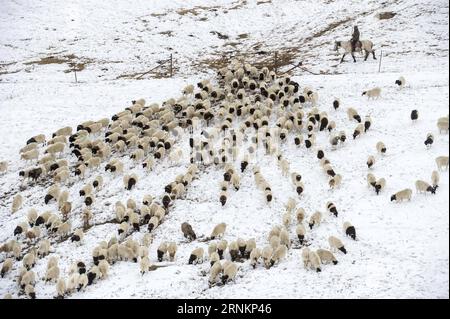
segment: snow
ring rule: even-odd
[[[31,136],[42,133],[48,136],[58,128],[111,116],[129,105],[132,99],[145,98],[148,104],[180,96],[184,86],[216,74],[204,60],[220,57],[225,52],[283,51],[297,47],[293,63],[301,61],[306,68],[322,75],[313,75],[296,69],[292,79],[319,92],[319,109],[336,122],[337,130],[344,130],[349,138],[342,147],[331,151],[327,133],[317,133],[317,142],[343,179],[341,187],[331,191],[314,152],[294,145],[292,133],[280,149],[290,164],[290,171],[303,175],[305,193],[297,197],[289,177],[282,177],[275,158],[263,155],[262,149],[241,177],[241,189],[231,192],[224,208],[219,201],[219,185],[224,170],[213,166],[202,170],[189,188],[185,198],[176,200],[164,223],[154,231],[154,241],[149,249],[151,261],[157,265],[156,250],[161,241],[177,241],[178,247],[176,262],[162,262],[166,266],[141,276],[138,263],[119,262],[111,266],[109,276],[69,298],[449,298],[449,172],[440,172],[441,182],[436,194],[416,194],[414,183],[417,179],[430,180],[431,172],[436,169],[435,157],[449,154],[449,135],[437,132],[436,120],[448,114],[449,89],[448,60],[448,2],[440,0],[413,1],[275,0],[262,4],[257,1],[132,1],[74,1],[63,5],[53,0],[27,1],[6,1],[0,16],[0,49],[0,161],[8,160],[8,172],[0,177],[0,244],[12,239],[15,226],[25,219],[29,209],[57,211],[56,204],[43,205],[46,187],[30,185],[20,192],[25,199],[23,208],[11,216],[10,209],[13,195],[23,184],[17,172],[30,165],[20,160],[19,150]],[[207,243],[197,242],[186,243],[180,230],[181,223],[187,220],[198,234],[208,236],[216,223],[227,222],[226,240],[255,238],[258,247],[265,247],[270,229],[280,223],[288,197],[294,197],[309,217],[316,209],[324,213],[327,200],[334,202],[339,212],[338,218],[326,215],[322,224],[306,234],[313,249],[328,248],[328,236],[335,235],[344,241],[348,254],[336,253],[339,264],[324,266],[321,273],[304,270],[300,249],[290,249],[285,260],[268,270],[261,266],[253,270],[247,262],[239,263],[238,278],[228,285],[208,288],[208,262],[195,266],[186,264],[190,253],[196,247],[207,247]],[[125,157],[125,170],[137,173],[140,180],[132,191],[124,191],[121,176],[104,175],[106,186],[96,194],[93,224],[100,224],[114,217],[114,202],[132,197],[139,203],[145,194],[161,197],[165,186],[188,167],[188,134],[178,143],[186,156],[179,165],[166,160],[157,162],[151,174]],[[72,262],[80,259],[90,264],[93,247],[117,231],[117,224],[106,223],[87,230],[83,246],[77,246],[69,241],[52,245],[52,254],[60,257],[61,273],[66,276]],[[361,37],[374,42],[378,60],[358,58],[355,64],[348,55],[345,63],[338,65],[341,56],[333,51],[334,40],[348,38],[353,24],[360,25]],[[168,56],[174,54],[176,71],[174,78],[123,79],[120,75],[146,71]],[[77,75],[77,84],[67,64],[27,64],[51,55],[61,57],[74,53],[76,62],[91,61]],[[362,117],[370,114],[373,124],[368,133],[354,140],[351,136],[357,122],[347,120],[346,107],[354,107]],[[82,205],[78,190],[96,176],[95,171],[83,181],[75,180],[69,190],[74,212],[71,217],[74,228],[81,226],[80,214]],[[366,159],[371,153],[377,161],[371,173],[388,181],[386,187],[378,196],[366,186]],[[0,280],[0,297],[7,293],[19,298],[16,277],[22,262],[15,262],[13,270]],[[259,165],[274,194],[274,201],[268,206],[261,191],[256,188],[251,168]],[[56,286],[38,279],[36,286],[37,298],[53,298]],[[412,202],[390,203],[390,195],[406,187],[413,189]],[[356,226],[358,241],[346,238],[341,226],[345,220]],[[368,100],[361,92],[376,86],[383,88],[380,100]],[[39,278],[44,277],[48,257],[44,257],[33,268]],[[398,14],[390,20],[379,20],[374,16],[380,11],[392,11]],[[385,156],[376,155],[375,143],[382,140],[388,148]],[[423,142],[430,131],[436,137],[432,149],[426,149]],[[393,83],[401,74],[406,78],[407,86],[400,91]],[[408,116],[413,109],[419,110],[419,120],[413,124]],[[342,107],[335,112],[332,107],[334,97],[340,97]],[[131,236],[139,240],[147,232],[144,228]],[[383,50],[382,72],[378,73],[380,49]],[[288,230],[295,242],[294,222]],[[346,21],[334,28],[328,26],[339,21]],[[228,37],[222,40],[212,30]],[[0,253],[0,263],[7,257]],[[160,32],[173,31],[171,36]]]

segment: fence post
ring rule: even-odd
[[[381,64],[383,55],[383,51],[381,49],[380,54],[379,67],[378,71],[380,74],[381,70]]]
[[[75,67],[74,69],[74,73],[76,84],[77,82],[77,75]]]
[[[275,52],[274,55],[274,70],[276,76],[277,74],[277,52]]]
[[[173,56],[171,52],[170,57],[170,77],[174,76],[173,75]]]

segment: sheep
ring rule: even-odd
[[[418,110],[415,109],[411,111],[410,117],[413,122],[417,121],[418,119]]]
[[[0,274],[1,278],[4,278],[5,274],[11,270],[13,265],[13,259],[11,258],[7,258],[3,263]]]
[[[300,245],[303,245],[305,238],[306,230],[303,224],[299,223],[296,227],[296,232],[298,240],[299,238]]]
[[[196,239],[196,235],[192,228],[192,227],[189,223],[185,222],[183,222],[181,226],[181,230],[185,238],[186,238],[190,241],[194,240]]]
[[[342,176],[339,174],[334,175],[336,176],[331,177],[328,183],[329,183],[329,187],[332,189],[337,188],[339,187],[342,181]]]
[[[364,132],[366,133],[369,129],[371,127],[372,123],[371,117],[368,114],[366,117],[365,115],[364,126]]]
[[[368,173],[367,176],[367,184],[369,188],[370,186],[375,187],[376,182],[376,178],[375,177],[372,173]]]
[[[149,221],[148,226],[148,231],[150,232],[157,227],[160,223],[160,219],[156,216],[152,216]]]
[[[101,274],[100,278],[106,278],[108,275],[109,268],[109,264],[107,260],[100,260],[99,265],[98,263],[98,268]]]
[[[261,256],[263,260],[266,267],[268,267],[270,263],[270,260],[272,256],[273,252],[273,248],[269,245],[264,247],[261,253]]]
[[[361,124],[358,124],[354,131],[353,135],[353,139],[357,139],[355,138],[359,136],[364,132],[364,125],[360,123]]]
[[[72,222],[68,221],[59,226],[57,230],[57,234],[61,236],[62,237],[68,236],[69,233],[71,229],[71,223]]]
[[[32,271],[24,269],[25,272],[24,272],[23,276],[19,277],[20,281],[19,279],[20,286],[23,290],[24,289],[26,285],[34,285],[35,283],[35,273]]]
[[[83,222],[83,228],[86,229],[89,227],[90,220],[92,220],[93,216],[93,215],[90,209],[86,208],[85,207],[82,211],[82,215],[81,215]]]
[[[138,180],[138,179],[137,175],[133,173],[134,174],[128,175],[128,174],[123,177],[123,181],[125,189],[130,190],[135,186]]]
[[[8,162],[4,161],[0,161],[0,174],[5,173],[7,172],[8,168]]]
[[[340,106],[340,100],[337,98],[336,97],[333,101],[332,105],[333,105],[334,110],[337,110]]]
[[[434,170],[432,173],[431,178],[433,188],[436,190],[438,187],[440,177],[438,171]]]
[[[406,200],[410,201],[411,200],[412,190],[408,188],[407,188],[396,193],[391,196],[391,201],[397,201],[397,202]]]
[[[59,142],[54,144],[53,144],[47,147],[45,151],[44,150],[44,154],[50,154],[54,155],[58,153],[62,153],[64,151],[66,144]]]
[[[218,237],[222,237],[223,236],[226,229],[226,223],[221,223],[217,225],[216,225],[213,230],[210,236],[210,239],[214,239]]]
[[[317,272],[321,272],[321,259],[317,252],[309,250],[308,253],[308,262],[309,266]]]
[[[38,257],[44,257],[48,255],[50,250],[50,242],[48,239],[44,239],[39,242],[39,246],[37,251]]]
[[[172,263],[174,261],[176,252],[177,250],[177,246],[175,242],[169,242],[167,246],[167,252],[169,255],[169,259]]]
[[[304,268],[307,269],[309,268],[310,262],[309,258],[310,250],[308,247],[304,247],[306,248],[303,248],[301,254],[303,262]]]
[[[345,223],[344,221],[343,227],[345,234],[350,237],[354,240],[356,240],[356,232],[355,228],[350,222],[346,221]]]
[[[34,149],[27,152],[22,153],[21,155],[21,159],[26,161],[30,161],[36,159],[38,159],[39,155],[39,151],[36,149]]]
[[[124,172],[123,171],[123,166],[124,166],[122,162],[121,161],[117,159],[112,159],[105,167],[105,171],[109,171],[108,170],[113,173],[115,172],[120,173]]]
[[[266,268],[268,268],[272,267],[276,262],[280,262],[281,259],[285,258],[285,257],[287,253],[287,248],[284,244],[280,245],[274,250],[270,260],[269,264],[270,266]]]
[[[62,214],[64,219],[68,219],[67,218],[72,209],[72,205],[71,202],[64,202],[60,208],[60,210]]]
[[[29,284],[27,284],[24,289],[25,294],[30,298],[32,299],[36,299],[36,295],[35,290],[33,285]]]
[[[311,230],[314,226],[319,226],[321,222],[322,218],[322,213],[318,211],[317,211],[312,215],[311,216],[309,222],[309,224],[308,224]]]
[[[67,140],[66,136],[60,135],[62,136],[57,136],[47,141],[47,145],[50,145],[58,143],[62,143],[67,144]],[[31,145],[33,144],[29,144],[27,145]]]
[[[405,85],[406,84],[405,79],[403,76],[400,76],[395,82],[395,84],[399,86],[399,88],[403,88]]]
[[[328,239],[329,244],[332,249],[336,249],[339,250],[345,254],[347,254],[347,251],[344,245],[340,239],[334,236],[330,236]]]
[[[320,260],[323,264],[332,263],[337,266],[338,262],[334,255],[331,251],[324,249],[318,249],[316,252]]]
[[[27,140],[26,144],[36,143],[41,144],[43,144],[45,141],[45,136],[44,134],[41,134],[37,135]]]
[[[40,237],[40,228],[36,226],[34,226],[34,227],[26,232],[26,238],[30,240],[31,241],[39,237]]]
[[[327,202],[326,207],[329,213],[333,214],[336,217],[338,217],[338,212],[334,203],[330,202]]]
[[[381,92],[381,88],[377,87],[374,88],[366,91],[363,91],[362,95],[366,95],[368,98],[369,99],[378,99],[380,96]]]
[[[53,179],[55,183],[61,183],[61,184],[66,182],[70,177],[70,173],[68,169],[64,169],[56,174]]]
[[[373,186],[377,195],[384,189],[386,184],[386,180],[383,178],[381,178],[376,181],[374,186]]]
[[[149,271],[151,265],[150,261],[148,257],[142,257],[140,261],[140,271],[142,275]]]
[[[444,171],[448,170],[449,162],[449,157],[447,156],[438,156],[440,157],[436,157],[435,161],[437,165],[439,171]]]
[[[298,210],[297,208],[296,215],[297,223],[302,223],[305,217],[305,212],[303,208],[299,208]]]
[[[12,202],[12,206],[11,210],[12,214],[16,213],[19,209],[20,210],[23,204],[23,199],[21,195],[20,194],[16,194],[18,195],[15,195]]]
[[[209,287],[211,287],[215,285],[217,280],[217,277],[222,271],[223,270],[220,261],[217,261],[213,263],[211,268],[210,271],[210,276],[208,281],[209,285]]]
[[[220,259],[224,258],[223,257],[223,254],[226,249],[228,245],[228,242],[225,240],[221,240],[217,245],[217,252],[219,255]]]
[[[47,282],[49,281],[51,282],[55,281],[55,283],[58,279],[60,274],[60,270],[58,266],[54,266],[50,268],[47,268],[44,280]]]
[[[119,225],[118,232],[119,237],[122,234],[126,235],[128,233],[129,229],[129,224],[125,221],[123,222]]]
[[[237,242],[235,241],[232,242],[231,241],[228,247],[229,253],[231,257],[231,260],[234,261],[238,259],[239,257],[239,247]]]
[[[434,141],[434,137],[432,133],[428,133],[425,141],[424,142],[425,146],[428,148],[430,148],[432,145]]]
[[[71,273],[67,281],[66,288],[66,293],[71,293],[77,289],[78,289],[78,283],[80,275],[79,273]]]
[[[235,263],[231,262],[226,262],[223,267],[223,274],[221,278],[222,283],[225,284],[230,281],[233,281],[235,278],[237,271],[237,267]]]
[[[373,165],[374,165],[376,161],[375,162],[375,157],[372,155],[371,154],[368,158],[366,163],[368,168],[371,169]]]
[[[75,230],[73,235],[71,237],[71,241],[74,242],[79,242],[81,243],[83,241],[84,235],[83,229],[79,228]]]
[[[347,109],[347,115],[349,120],[355,120],[359,123],[361,123],[361,118],[357,111],[353,108],[351,108],[351,107]]]
[[[377,151],[379,154],[383,154],[383,156],[386,152],[386,148],[385,144],[381,141],[379,141],[378,143],[377,141],[376,147]]]
[[[204,251],[203,248],[200,247],[195,249],[191,252],[189,259],[188,264],[198,263],[203,262],[204,255]]]
[[[56,298],[61,299],[63,299],[66,293],[66,282],[64,278],[59,278],[56,285],[56,291],[57,295]]]
[[[55,132],[52,135],[53,138],[59,136],[68,136],[72,134],[72,127],[67,126],[59,129]]]
[[[24,222],[21,222],[15,227],[14,232],[14,236],[17,236],[23,233],[24,235],[27,232],[28,228],[28,224]]]
[[[244,257],[247,244],[246,241],[241,238],[238,238],[236,242],[239,252],[241,257]],[[231,247],[231,242],[230,245]]]
[[[447,117],[443,117],[439,118],[437,122],[437,126],[439,130],[439,133],[442,133],[443,130],[445,133],[449,131],[449,118],[447,114]]]
[[[415,183],[417,193],[424,193],[429,192],[433,194],[435,194],[435,188],[426,182],[422,180],[417,180]]]
[[[88,285],[91,285],[97,280],[101,278],[101,273],[98,267],[94,265],[89,271],[87,274],[88,282],[87,286]]]
[[[254,268],[256,268],[256,264],[258,263],[258,260],[261,256],[261,251],[260,249],[255,247],[255,248],[252,249],[249,256],[250,260],[250,265]]]
[[[286,207],[286,211],[290,213],[291,212],[295,209],[296,205],[296,202],[294,198],[290,197],[288,200],[288,201],[285,206]],[[294,175],[299,175],[295,173],[292,173],[293,180],[297,178],[294,177]]]

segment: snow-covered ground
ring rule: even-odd
[[[8,172],[0,176],[0,244],[12,239],[15,226],[25,219],[29,209],[57,211],[56,204],[44,205],[45,186],[29,186],[21,192],[25,199],[22,209],[11,216],[12,196],[22,184],[17,171],[29,166],[19,158],[19,150],[31,136],[42,133],[48,136],[58,128],[110,116],[130,105],[132,99],[145,98],[148,104],[180,96],[183,86],[216,75],[210,64],[227,52],[279,51],[292,53],[291,63],[302,61],[306,69],[323,75],[313,75],[297,69],[292,79],[319,92],[319,110],[326,111],[349,138],[343,147],[331,151],[327,133],[317,133],[317,142],[343,179],[340,189],[330,190],[314,151],[293,145],[293,133],[281,148],[283,156],[289,160],[291,170],[302,174],[306,192],[298,198],[288,177],[283,177],[275,159],[261,153],[242,175],[240,191],[232,191],[224,208],[219,201],[219,185],[224,169],[213,167],[202,169],[184,199],[177,199],[163,224],[154,231],[155,239],[150,248],[150,258],[156,265],[156,250],[161,241],[176,241],[179,245],[176,261],[142,276],[136,263],[118,262],[111,267],[109,276],[82,292],[72,294],[73,298],[384,298],[449,298],[449,172],[440,172],[441,181],[436,195],[416,194],[414,184],[417,179],[430,180],[431,172],[436,169],[435,157],[449,154],[449,135],[438,133],[436,120],[448,114],[449,91],[448,56],[448,1],[413,1],[277,0],[217,1],[207,0],[183,1],[75,1],[65,4],[52,0],[28,1],[5,1],[0,14],[0,150],[0,161],[8,160]],[[324,266],[321,273],[304,270],[300,249],[290,249],[285,260],[268,270],[261,266],[253,270],[246,262],[239,265],[238,278],[227,286],[208,288],[208,262],[195,266],[186,264],[190,253],[197,246],[207,248],[207,243],[185,243],[179,226],[187,220],[197,233],[208,235],[218,222],[227,222],[226,240],[255,238],[259,247],[265,247],[269,230],[280,222],[288,197],[294,197],[309,217],[316,209],[325,212],[326,201],[335,202],[340,217],[326,216],[322,224],[308,233],[312,248],[328,248],[328,236],[333,235],[343,238],[348,255],[337,254],[338,266]],[[136,172],[140,178],[136,188],[129,192],[122,189],[122,177],[104,176],[107,186],[96,195],[94,224],[112,219],[114,202],[132,197],[140,202],[144,194],[162,196],[165,185],[187,169],[188,135],[178,143],[186,156],[180,165],[161,160],[149,174],[126,158],[126,170]],[[53,255],[59,256],[62,275],[66,276],[71,263],[79,259],[91,264],[91,250],[102,240],[108,240],[118,225],[105,223],[87,230],[84,245],[76,246],[69,241],[53,245]],[[360,25],[361,38],[374,41],[378,59],[383,49],[382,72],[378,72],[379,60],[351,61],[338,65],[341,56],[333,51],[334,40],[348,40],[354,24]],[[387,180],[386,188],[378,196],[366,186],[367,156],[376,153],[375,144],[381,140],[387,145],[387,156],[378,156],[372,173]],[[175,57],[174,78],[153,78],[145,76],[140,80],[121,78],[124,74],[143,73],[171,54]],[[371,114],[373,124],[368,133],[353,141],[351,137],[357,122],[347,120],[346,107],[354,107],[362,116]],[[76,181],[69,190],[74,209],[71,218],[74,227],[79,227],[82,201],[77,193],[83,184],[95,177],[95,172],[83,181]],[[261,191],[256,188],[251,170],[256,164],[273,189],[274,201],[268,206]],[[16,276],[22,262],[15,262],[13,270],[0,280],[0,296],[9,293],[18,298]],[[52,298],[55,294],[55,286],[38,279],[36,286],[37,298]],[[411,202],[390,203],[390,195],[407,187],[415,190]],[[345,238],[341,224],[348,220],[357,228],[358,241]],[[376,86],[383,88],[381,98],[370,102],[360,92]],[[85,68],[77,73],[78,84],[65,61],[83,63]],[[45,275],[47,256],[33,268],[39,279]],[[379,20],[374,16],[381,11],[392,11],[398,14],[390,20]],[[51,56],[63,59],[61,63],[42,64],[30,63]],[[430,131],[436,137],[432,149],[426,149],[423,142]],[[401,74],[406,78],[407,86],[400,91],[393,83]],[[335,112],[332,107],[334,97],[339,97],[343,106]],[[419,120],[412,124],[409,112],[419,110]],[[145,234],[143,230],[131,235],[138,240]],[[294,222],[288,230],[295,242]],[[0,253],[0,263],[7,257]]]

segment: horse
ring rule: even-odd
[[[364,50],[365,52],[365,56],[364,61],[366,61],[370,53],[372,53],[374,59],[376,60],[375,51],[373,48],[373,43],[369,40],[360,40],[357,44],[355,48],[355,52],[360,51],[360,52]],[[354,55],[352,51],[352,46],[351,41],[335,41],[334,51],[338,51],[339,47],[344,49],[345,50],[344,54],[341,59],[340,63],[344,62],[344,58],[347,53],[350,53],[353,58],[354,62],[356,62],[355,56]],[[360,44],[359,46],[357,45]]]

